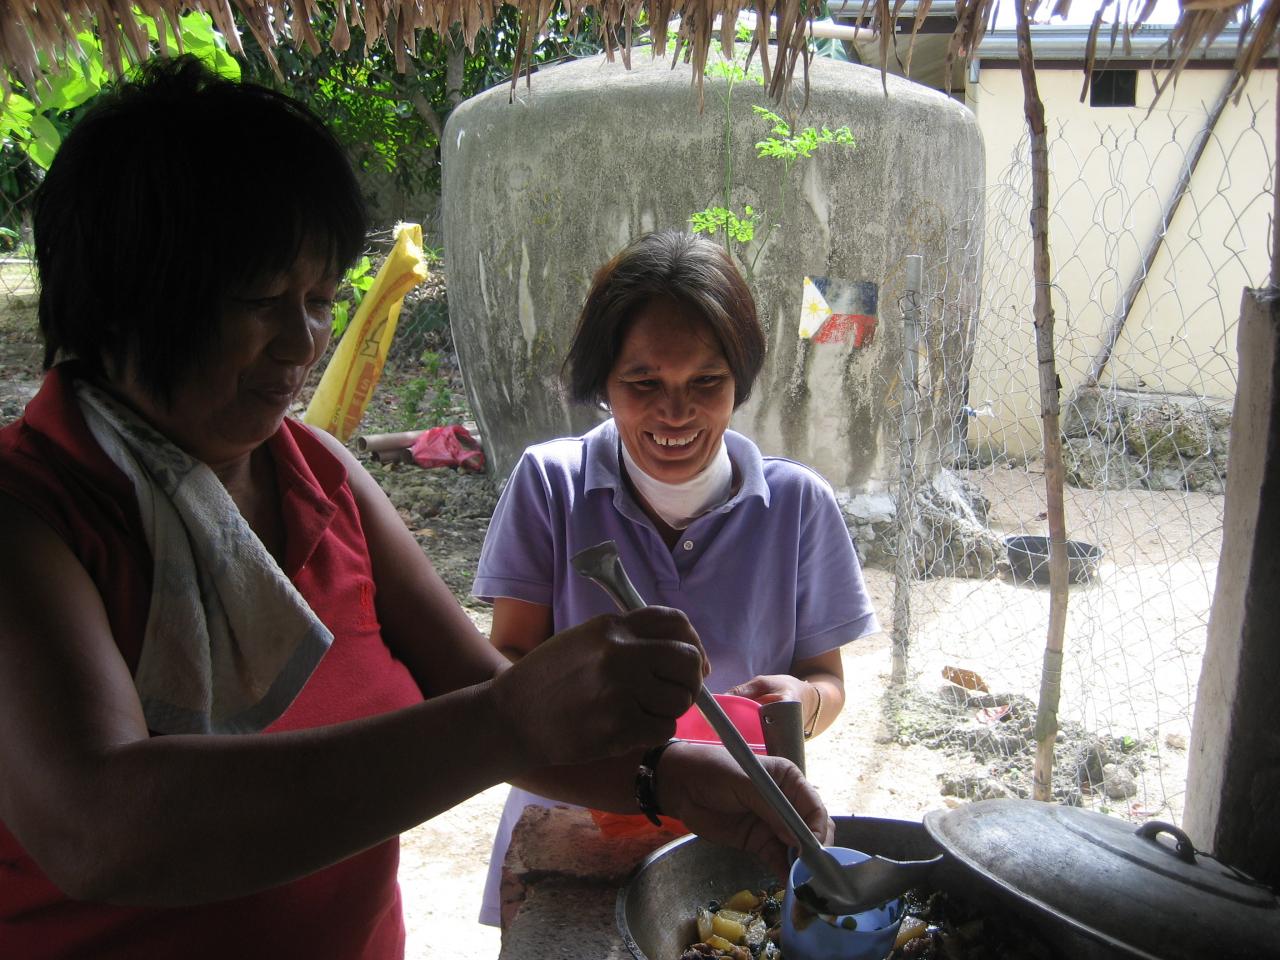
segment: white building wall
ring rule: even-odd
[[[1148,115],[1155,91],[1151,73],[1140,71],[1136,107],[1093,107],[1080,101],[1080,68],[1040,68],[1038,80],[1050,131],[1050,237],[1059,366],[1064,403],[1086,376],[1123,293],[1143,261],[1144,250],[1161,227],[1162,212],[1213,105],[1228,78],[1227,69],[1188,69]],[[1273,69],[1254,72],[1239,104],[1228,104],[1217,125],[1101,380],[1104,385],[1231,398],[1236,382],[1235,327],[1243,287],[1265,284],[1269,270],[1269,228],[1274,180],[1276,75]],[[970,406],[981,412],[969,424],[969,447],[1012,456],[1038,456],[1040,447],[1039,397],[1035,366],[1029,222],[1030,173],[1020,74],[1016,69],[983,67],[967,95],[986,143],[988,203],[981,329],[971,377]]]

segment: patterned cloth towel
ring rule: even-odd
[[[207,465],[190,457],[111,396],[80,380],[75,389],[91,432],[108,456],[132,480],[154,563],[153,586],[145,636],[134,681],[150,731],[165,734],[225,734],[258,732],[270,725],[289,706],[331,644],[333,635],[319,620],[240,513],[228,492]]]

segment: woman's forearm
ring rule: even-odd
[[[644,751],[636,750],[621,756],[586,764],[553,766],[533,769],[511,779],[513,784],[551,799],[618,813],[638,813],[634,792],[635,777]]]
[[[76,898],[140,905],[181,905],[239,896],[310,873],[393,837],[487,787],[523,772],[524,762],[504,730],[489,682],[396,712],[330,727],[261,736],[167,737],[135,741],[83,761],[67,781],[71,787],[61,808],[48,812],[62,821],[39,832],[45,841],[33,853],[59,885]]]

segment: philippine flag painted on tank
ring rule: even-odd
[[[798,333],[802,339],[809,339],[816,343],[846,343],[852,335],[852,346],[857,350],[872,344],[877,323],[878,285],[869,281],[854,281],[825,277],[805,277],[802,296],[801,314]]]

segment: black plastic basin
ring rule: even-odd
[[[1015,582],[1031,582],[1044,585],[1049,584],[1049,538],[1044,536],[1012,536],[1005,539],[1012,576]],[[1068,578],[1071,583],[1087,583],[1097,575],[1098,565],[1103,553],[1099,547],[1080,541],[1067,541],[1068,561]]]

